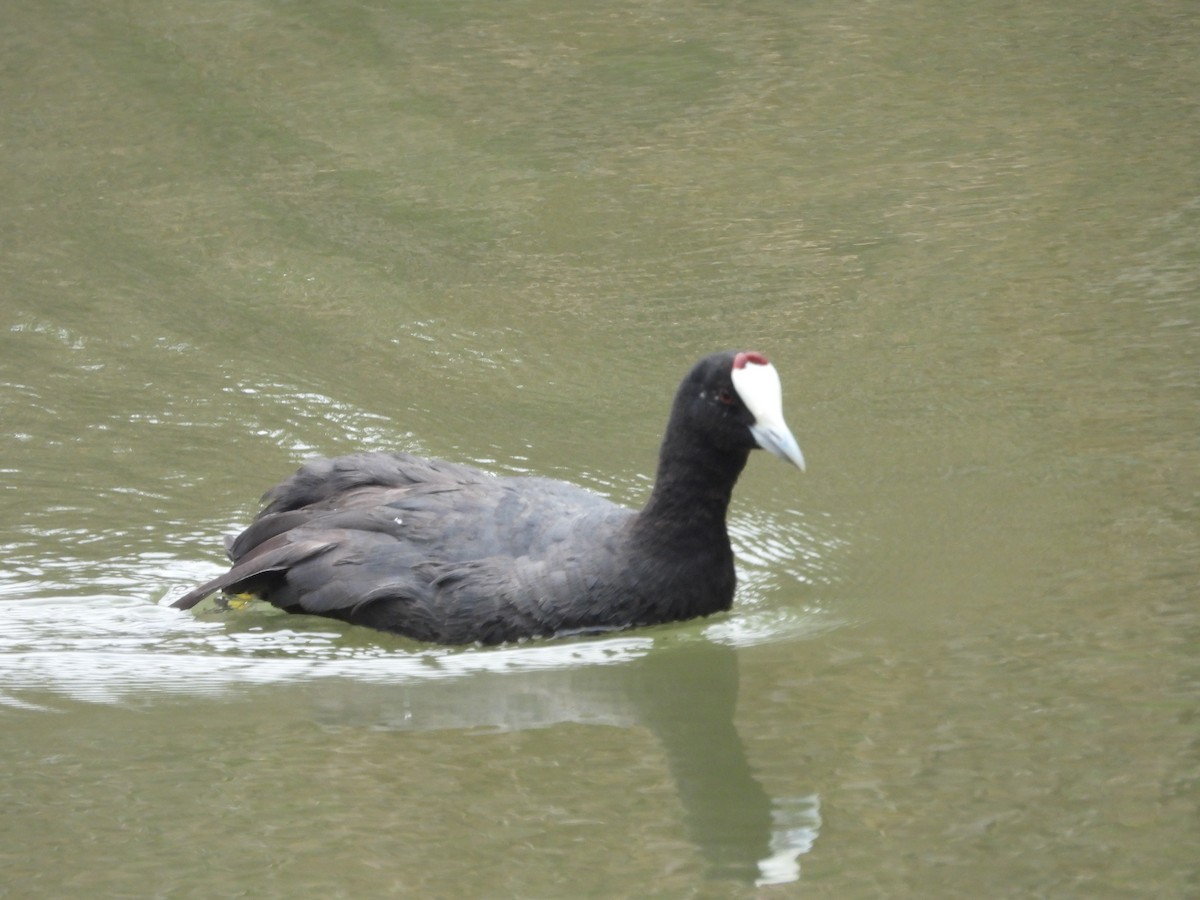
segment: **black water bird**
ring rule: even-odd
[[[661,447],[654,489],[641,511],[629,510],[570,483],[535,477],[498,477],[468,466],[399,453],[368,453],[311,461],[264,496],[266,505],[247,529],[226,544],[233,568],[171,604],[186,610],[213,592],[252,593],[288,612],[315,614],[442,644],[484,643],[614,630],[709,615],[730,608],[735,588],[734,562],[725,522],[731,493],[752,449],[763,448],[803,469],[804,458],[782,415],[780,382],[775,369],[760,352],[724,352],[701,359],[684,378],[676,394]]]

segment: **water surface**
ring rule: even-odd
[[[1190,3],[792,4],[314,3],[90,4],[10,3],[0,15],[0,184],[5,210],[0,258],[0,759],[0,883],[22,896],[752,896],[1193,896],[1200,887],[1197,773],[1200,341],[1200,16]],[[671,392],[694,358],[732,345],[767,351],[783,375],[787,415],[811,464],[803,477],[770,458],[752,458],[731,512],[742,587],[729,615],[598,639],[446,651],[329,622],[263,613],[181,615],[164,603],[221,569],[221,535],[249,519],[260,493],[311,454],[394,448],[573,480],[633,506],[646,496]]]

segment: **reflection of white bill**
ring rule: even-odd
[[[817,839],[821,824],[819,795],[813,794],[807,796],[791,798],[778,798],[773,801],[772,812],[774,823],[770,843],[772,855],[757,862],[761,876],[755,882],[759,887],[796,881],[800,876],[799,857],[809,852]]]

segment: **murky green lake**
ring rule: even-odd
[[[1200,7],[1188,0],[1148,2],[641,3],[17,2],[0,11],[0,469],[0,895],[59,897],[1196,897],[1200,879]],[[165,604],[222,568],[221,537],[254,514],[257,496],[310,455],[392,448],[576,481],[632,506],[644,499],[676,380],[699,355],[730,347],[762,349],[782,372],[786,413],[811,465],[804,476],[757,454],[737,490],[731,525],[740,562],[739,599],[726,616],[592,639],[446,651],[328,621],[259,612],[181,614]]]

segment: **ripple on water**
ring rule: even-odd
[[[734,609],[729,615],[609,636],[493,647],[436,648],[323,619],[287,616],[261,603],[233,613],[202,606],[199,615],[183,614],[165,605],[192,582],[212,577],[213,565],[179,561],[160,551],[108,563],[111,568],[91,580],[113,592],[70,597],[68,586],[50,578],[33,585],[12,579],[3,587],[6,600],[0,603],[0,705],[30,705],[20,693],[48,691],[91,702],[116,702],[136,695],[218,693],[259,685],[338,677],[372,683],[401,683],[470,677],[484,673],[519,673],[619,665],[642,658],[660,643],[708,642],[736,648],[799,639],[843,624],[819,605],[820,584],[830,578],[821,568],[823,557],[835,547],[830,541],[822,545],[796,514],[780,519],[741,519],[730,527],[740,560],[740,590]],[[145,596],[148,585],[160,585],[158,603]]]

